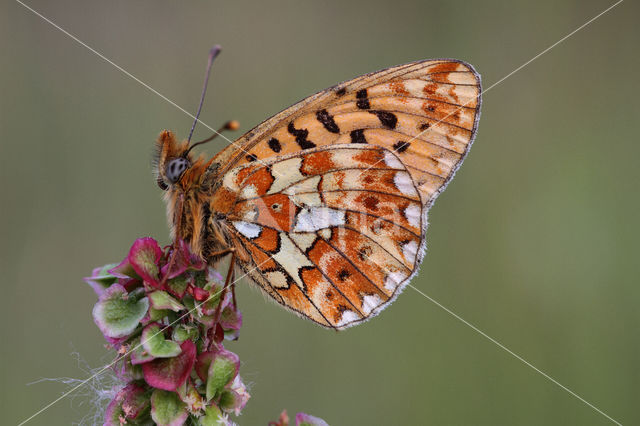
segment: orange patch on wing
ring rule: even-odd
[[[435,118],[436,120],[445,122],[451,121],[455,124],[460,125],[461,117],[461,107],[437,102],[425,101],[422,105],[422,111],[430,117]],[[453,127],[448,130],[453,134],[460,134],[460,129]],[[450,95],[458,97],[455,93],[450,93]]]
[[[300,169],[302,174],[311,175],[322,174],[334,168],[335,168],[334,162],[332,160],[330,151],[320,151],[318,152],[312,153],[305,156],[303,160],[302,165]]]
[[[258,249],[256,245],[249,241],[244,243],[251,255],[253,261],[260,270],[265,271],[263,270],[276,269],[277,265],[273,258],[262,251],[263,250]]]
[[[274,253],[279,247],[279,237],[278,232],[272,229],[267,228],[263,228],[259,236],[251,240],[252,243],[263,250],[270,253]]]
[[[297,209],[288,196],[284,194],[274,194],[252,200],[243,208],[257,209],[258,217],[254,220],[258,224],[278,229],[285,232],[289,232],[294,221]],[[239,203],[240,206],[245,203]]]
[[[374,165],[384,165],[384,158],[381,150],[377,149],[364,149],[352,158],[357,161],[361,162],[365,164]]]
[[[384,294],[375,286],[357,269],[344,257],[324,240],[319,240],[308,253],[308,256],[329,279],[352,304],[360,310],[362,305],[361,294]]]
[[[225,214],[231,211],[234,206],[235,202],[237,198],[237,193],[228,189],[224,186],[220,186],[218,190],[214,192],[211,202],[212,210],[221,213]]]
[[[247,167],[244,167],[238,171],[237,175],[235,177],[235,183],[240,186],[241,186],[243,182],[252,172],[256,170],[256,166],[251,166]]]
[[[389,83],[390,88],[395,94],[400,95],[406,96],[410,95],[410,92],[406,90],[405,86],[402,80],[394,80]]]
[[[391,232],[396,232],[393,228],[400,230],[399,227],[407,229],[417,235],[421,235],[421,229],[417,226],[412,225],[407,219],[403,213],[410,203],[407,201],[403,201],[396,206],[396,208],[392,209],[380,203],[376,204],[377,211],[368,211],[361,213],[351,211],[346,214],[346,222],[350,227],[358,229],[364,227],[381,231],[383,227]],[[418,225],[420,224],[418,217],[416,220]]]
[[[317,268],[307,269],[302,270],[301,275],[302,280],[307,288],[313,287],[318,285],[325,281],[325,278]]]
[[[428,82],[423,86],[422,92],[429,98],[447,103],[458,102],[458,97],[454,90],[455,86],[448,88],[449,97],[442,95],[437,92],[441,86],[437,83],[433,82]]]
[[[448,72],[457,71],[460,65],[458,62],[444,62],[434,66],[429,69],[428,77],[436,81],[433,77],[439,75],[443,75],[448,76]],[[444,77],[447,79],[443,82],[448,82],[448,77]]]
[[[458,103],[460,102],[457,94],[455,91],[455,86],[453,86],[449,89],[448,93],[450,97],[451,96],[454,100],[455,98],[455,102]]]
[[[242,186],[254,185],[256,189],[258,196],[264,195],[269,189],[273,183],[274,179],[270,171],[266,167],[262,167],[254,173],[244,180]]]
[[[321,315],[317,309],[302,292],[302,290],[296,285],[292,285],[287,289],[276,289],[277,293],[283,298],[287,306],[309,317],[315,321],[328,326],[332,326]]]
[[[384,289],[384,282],[387,272],[383,267],[375,262],[372,262],[369,258],[376,244],[358,232],[348,229],[344,229],[339,233],[334,233],[329,241],[350,259],[360,271],[372,281],[379,288]]]
[[[350,306],[349,301],[338,291],[330,284],[318,268],[309,269],[304,269],[301,273],[301,277],[307,289],[307,293],[310,297],[316,295],[311,299],[316,300],[316,304],[321,311],[332,323],[337,324],[340,320],[343,312],[336,307],[340,305]],[[315,293],[322,292],[319,294]]]
[[[427,83],[429,84],[425,84],[422,90],[424,94],[430,97],[435,97],[440,100],[445,100],[445,98],[443,97],[439,97],[441,98],[436,97],[436,93],[439,86],[435,83]]]
[[[376,213],[379,215],[391,216],[401,204],[405,204],[405,200],[399,197],[386,194],[367,192],[363,192],[355,195],[354,200],[357,204],[364,206],[366,212]]]
[[[396,192],[397,190],[394,179],[397,173],[401,173],[402,172],[392,171],[385,172],[379,171],[376,172],[371,171],[362,174],[363,189],[377,190],[381,190],[385,191]]]

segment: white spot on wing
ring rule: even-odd
[[[234,221],[233,224],[237,231],[246,237],[251,239],[259,236],[262,229],[260,225],[243,221]]]
[[[415,258],[418,248],[418,243],[414,240],[412,240],[402,246],[402,249],[404,258],[412,264],[414,263]]]
[[[345,310],[342,314],[341,319],[338,321],[337,326],[340,327],[345,325],[349,323],[360,319],[360,316],[356,313],[352,311],[348,310]]]
[[[413,183],[413,181],[410,176],[407,172],[396,172],[394,178],[394,183],[397,188],[405,195],[410,196],[418,196],[418,194]]]
[[[377,308],[382,302],[382,301],[378,295],[366,295],[363,299],[362,310],[364,314],[369,315],[373,309]]]
[[[406,207],[404,211],[404,215],[410,225],[420,229],[421,208],[417,204],[411,203]]]
[[[302,210],[297,216],[294,232],[313,232],[322,229],[345,224],[345,211],[334,209],[327,207],[311,207],[313,208]]]
[[[385,164],[391,168],[398,169],[405,169],[404,165],[402,163],[394,154],[389,151],[385,151],[384,156],[384,160]]]
[[[399,271],[394,272],[390,272],[385,279],[384,286],[386,290],[393,292],[407,277],[407,275]]]

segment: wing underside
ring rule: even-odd
[[[267,293],[282,305],[326,327],[341,329],[358,323],[378,313],[392,301],[416,272],[424,252],[427,210],[453,176],[472,144],[479,116],[481,87],[479,76],[470,65],[454,60],[434,60],[413,63],[366,75],[335,86],[306,99],[259,125],[236,142],[241,149],[229,147],[218,155],[225,188],[239,195],[226,218],[236,246],[245,256],[239,256],[241,268]]]

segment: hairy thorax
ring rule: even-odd
[[[171,238],[181,238],[190,245],[192,251],[200,256],[213,266],[220,258],[211,254],[230,248],[232,243],[230,233],[226,224],[226,215],[235,201],[235,194],[231,192],[220,193],[216,191],[216,182],[211,169],[202,174],[208,178],[196,183],[186,180],[165,194],[165,199],[167,206],[167,216],[171,229]]]

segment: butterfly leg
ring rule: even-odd
[[[234,310],[237,310],[237,303],[235,291],[235,280],[236,279],[232,279],[231,288],[232,294],[232,298]],[[234,278],[235,278],[235,271],[236,270],[232,271],[233,277]]]
[[[221,341],[224,336],[223,332],[218,323],[220,319],[222,303],[230,286],[234,289],[234,284],[231,282],[234,275],[234,269],[236,257],[235,249],[231,248],[222,252],[231,252],[231,258],[224,285],[219,298],[220,301],[214,313],[213,327],[211,328],[210,347],[215,342]],[[234,296],[234,309],[235,307],[235,294]]]
[[[176,235],[172,244],[172,251],[170,256],[166,274],[165,274],[160,283],[161,288],[164,287],[172,269],[175,263],[175,257],[178,250],[178,245],[177,247],[176,239],[180,237]],[[184,201],[184,197],[181,193],[179,200],[177,204],[177,213],[176,217],[181,217],[183,208]]]

